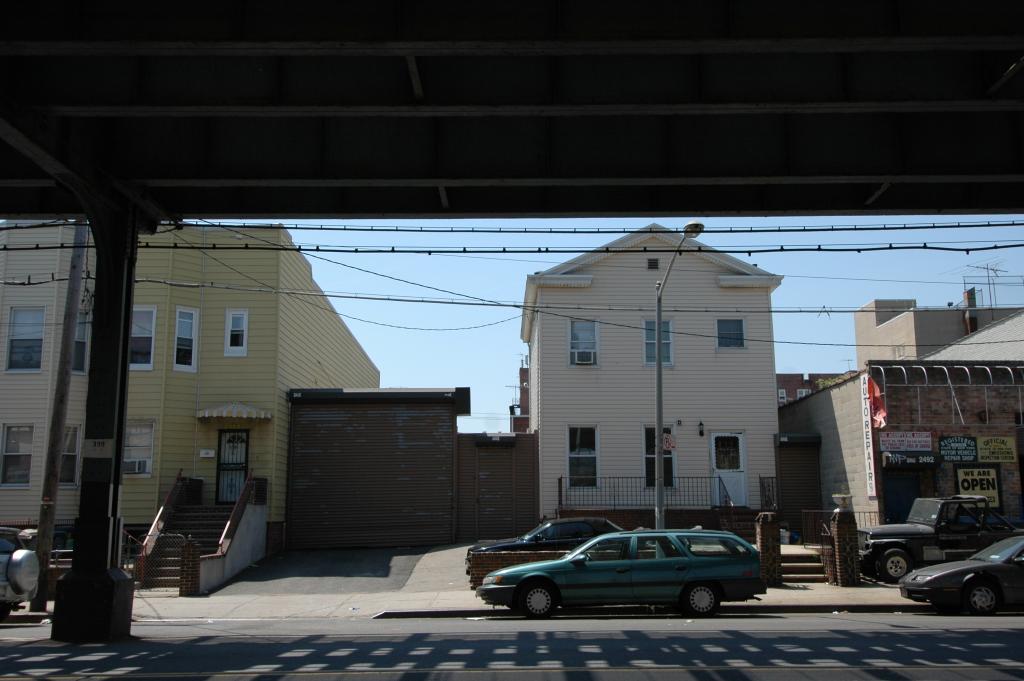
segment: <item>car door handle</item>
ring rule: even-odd
[[[616,569],[617,574],[618,573],[625,573],[630,571],[630,568],[626,567],[621,567]]]

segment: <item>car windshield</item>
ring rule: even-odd
[[[601,535],[586,541],[566,555],[565,558],[570,559],[581,554],[601,539]]]
[[[1024,545],[1024,541],[1020,537],[1002,540],[972,555],[969,559],[995,563],[1004,562],[1017,553]]]
[[[524,535],[521,539],[528,540],[548,529],[551,525],[550,521],[539,525]]]
[[[914,523],[930,525],[934,525],[939,513],[941,506],[941,501],[933,499],[919,499],[914,501],[907,518],[907,523]]]

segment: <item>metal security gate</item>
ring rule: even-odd
[[[536,435],[520,433],[513,435],[494,436],[459,434],[458,541],[470,541],[518,536],[533,528],[539,520],[538,456]]]
[[[218,504],[233,504],[238,498],[247,477],[248,464],[249,430],[220,430],[219,435],[216,500]]]
[[[433,545],[453,542],[454,516],[455,413],[450,403],[410,402],[393,404],[348,402],[341,404],[303,403],[293,401],[286,538],[289,549]]]

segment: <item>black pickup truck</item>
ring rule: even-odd
[[[858,539],[862,573],[890,582],[895,582],[917,566],[962,559],[1006,537],[1024,534],[1024,529],[1019,529],[989,507],[988,500],[982,496],[953,496],[942,498],[919,498],[915,500],[905,523],[883,525],[859,530]]]

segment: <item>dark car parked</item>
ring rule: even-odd
[[[570,551],[585,541],[602,534],[624,531],[621,527],[603,518],[597,517],[588,518],[564,518],[545,521],[521,537],[482,541],[470,547],[467,552],[466,563],[467,575],[469,571],[469,555],[478,552],[509,551]]]
[[[1024,537],[1013,537],[998,542],[976,553],[966,560],[939,564],[914,571],[904,577],[900,582],[901,595],[915,601],[931,603],[938,611],[954,613],[966,609],[972,614],[985,615],[993,614],[1006,605],[1024,605]]]

